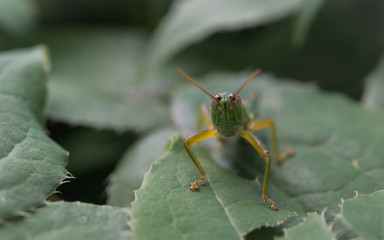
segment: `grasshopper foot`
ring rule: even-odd
[[[270,209],[274,211],[278,211],[278,207],[273,200],[266,195],[267,194],[262,194],[263,199],[265,204],[267,204],[269,202],[271,204]]]
[[[278,206],[274,203],[272,203],[271,207],[270,205],[271,210],[276,211],[278,211]]]
[[[199,188],[198,184],[200,184],[202,186],[204,185],[206,180],[206,176],[203,176],[196,181],[192,183],[190,183],[190,187],[188,188],[192,191],[196,191],[200,189]]]
[[[287,157],[290,157],[294,155],[294,150],[292,149],[287,149],[285,152],[280,155],[276,157],[276,161],[279,163],[283,162]]]

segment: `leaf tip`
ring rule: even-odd
[[[49,50],[47,46],[43,44],[41,44],[36,47],[40,53],[41,51],[42,57],[43,67],[46,74],[50,73],[51,69],[51,59]]]

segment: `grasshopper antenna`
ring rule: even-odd
[[[262,72],[261,71],[260,69],[256,69],[251,75],[242,85],[236,92],[235,95],[238,95],[239,92],[252,80],[258,75]]]
[[[213,96],[201,86],[185,73],[182,70],[178,69],[177,70],[177,71],[180,75],[193,84],[209,96],[213,99],[215,99],[219,104],[220,102]]]

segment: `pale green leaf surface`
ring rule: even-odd
[[[67,153],[47,136],[43,127],[43,111],[46,93],[46,76],[49,66],[46,50],[42,46],[23,50],[4,52],[0,54],[0,172],[0,219],[9,218],[20,215],[42,204],[48,195],[49,196],[66,176],[65,166],[67,158]]]
[[[379,62],[372,72],[368,75],[365,81],[366,81],[365,87],[363,95],[363,103],[367,108],[378,111],[379,112],[384,113],[384,60],[384,56]]]
[[[143,180],[144,175],[149,169],[151,164],[161,156],[164,148],[169,140],[175,133],[173,130],[167,129],[161,129],[144,138],[139,141],[126,152],[111,177],[111,181],[108,187],[108,204],[122,207],[129,206],[134,199],[134,190],[139,188]]]
[[[101,206],[77,202],[57,202],[55,203],[47,203],[47,205],[39,209],[31,216],[21,221],[10,224],[0,228],[0,233],[1,239],[6,240],[31,239],[48,240],[54,239],[57,240],[61,239],[65,240],[70,239],[96,239],[104,240],[131,239],[128,225],[129,217],[128,209],[124,208],[118,208],[107,206]]]
[[[332,240],[336,239],[331,230],[331,227],[327,225],[324,216],[316,213],[311,212],[304,218],[304,222],[292,228],[284,230],[284,236],[276,239],[281,240],[306,240],[310,239],[323,240]]]
[[[347,224],[351,229],[360,234],[363,239],[372,240],[377,240],[384,239],[384,190],[380,190],[370,194],[360,194],[352,199],[345,200],[342,204],[341,211],[342,218]]]
[[[287,210],[283,207],[278,211],[272,211],[262,201],[259,184],[251,180],[242,179],[215,164],[212,159],[202,152],[198,150],[197,155],[208,171],[208,183],[197,192],[190,192],[189,183],[200,176],[185,151],[180,137],[174,137],[161,159],[152,164],[151,169],[146,174],[141,188],[136,191],[136,198],[132,205],[131,226],[133,236],[140,239],[240,239],[249,232],[262,226],[275,226],[281,224],[284,220],[297,214]],[[274,195],[273,186],[270,192]],[[280,197],[278,191],[275,197]]]
[[[130,31],[119,29],[110,29],[60,28],[42,33],[39,39],[45,42],[50,47],[54,64],[51,79],[49,85],[50,93],[48,101],[47,113],[53,119],[71,123],[99,128],[123,130],[128,129],[142,130],[167,123],[169,119],[166,105],[158,99],[155,92],[156,86],[144,86],[140,88],[136,85],[138,70],[141,63],[141,57],[146,45],[146,35],[136,31]]]
[[[197,0],[190,0],[188,1],[176,1],[168,14],[163,20],[156,32],[151,46],[148,52],[148,60],[150,66],[157,66],[185,47],[219,31],[243,29],[248,27],[257,26],[280,19],[293,12],[301,5],[301,0],[242,0],[238,1],[224,0],[215,0],[211,1]]]
[[[12,34],[17,35],[22,35],[31,31],[31,28],[33,28],[36,22],[36,8],[33,1],[29,0],[0,0],[0,28]]]
[[[384,187],[384,177],[383,173],[384,163],[382,159],[384,152],[382,145],[384,141],[384,124],[381,118],[367,111],[345,97],[336,94],[322,93],[311,86],[287,81],[281,81],[266,75],[261,75],[247,86],[240,94],[247,101],[252,92],[257,90],[261,93],[260,118],[271,118],[275,120],[278,138],[282,149],[293,148],[295,152],[295,156],[280,164],[273,163],[271,168],[270,185],[277,188],[276,192],[281,191],[286,198],[273,197],[278,204],[292,204],[296,212],[306,212],[315,211],[320,212],[327,206],[326,217],[332,217],[339,209],[338,205],[342,198],[347,199],[353,197],[355,189],[362,193],[369,193]],[[198,110],[201,103],[209,103],[209,97],[192,85],[177,92],[172,102],[172,116],[183,135],[187,136],[194,132],[198,116]],[[217,162],[228,162],[227,167],[234,169],[247,178],[258,176],[262,177],[264,166],[263,160],[256,159],[257,152],[242,142],[241,145],[229,145],[225,148],[216,148],[209,147]],[[194,79],[213,94],[224,91],[235,92],[251,73],[241,74],[219,74],[207,76],[208,82],[198,79]],[[263,139],[268,148],[272,149],[271,138],[268,130],[255,133]],[[202,142],[199,147],[207,147],[206,143]],[[203,167],[207,164],[202,160]]]

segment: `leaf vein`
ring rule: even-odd
[[[240,238],[242,237],[242,231],[239,229],[238,228],[234,220],[231,216],[230,212],[228,212],[227,207],[229,206],[225,206],[225,205],[222,199],[219,198],[212,184],[210,184],[211,188],[216,200],[218,201],[220,205],[223,209],[230,223],[233,227]]]

